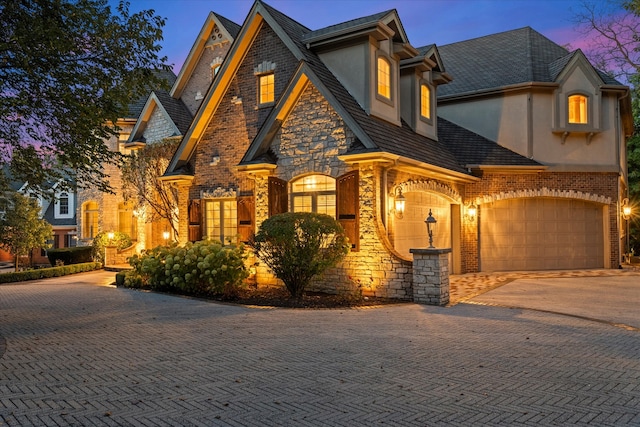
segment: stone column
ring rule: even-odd
[[[423,304],[444,306],[449,303],[450,292],[449,275],[448,255],[452,250],[451,248],[443,249],[409,249],[413,256],[413,301],[417,303]]]

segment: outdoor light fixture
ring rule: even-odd
[[[107,236],[109,240],[113,240],[115,236],[114,232],[109,232],[108,231]]]
[[[621,210],[623,218],[627,221],[630,217],[632,212],[632,208],[629,204],[629,202],[628,198],[625,198],[622,202],[621,206]]]
[[[393,212],[396,217],[397,218],[402,220],[403,216],[405,208],[405,198],[402,194],[402,189],[401,187],[397,187],[397,193],[394,197],[395,199]]]
[[[170,237],[170,232],[168,231],[164,231],[163,234],[163,238],[166,242]]]
[[[425,220],[426,225],[429,239],[429,249],[434,248],[433,243],[433,236],[436,226],[437,220],[432,216],[432,212],[430,208],[428,216]]]
[[[466,212],[465,216],[470,222],[474,221],[477,215],[477,209],[476,205],[472,204],[471,204],[466,207]]]

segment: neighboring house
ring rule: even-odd
[[[30,193],[25,182],[10,181],[10,191],[17,192],[36,200],[41,210],[41,217],[45,220],[52,226],[53,232],[50,242],[52,248],[56,248],[74,247],[77,243],[76,204],[76,196],[75,191],[62,188],[61,182],[50,185],[45,189],[52,198],[44,197]],[[36,264],[49,264],[46,250],[42,248],[32,250],[30,261]],[[12,254],[7,253],[6,251],[0,250],[0,261],[7,262],[13,262],[14,258]],[[3,197],[0,201],[0,216],[5,215],[7,199]]]
[[[359,282],[378,295],[408,299],[412,296],[412,261],[409,249],[428,247],[425,219],[430,211],[438,221],[433,243],[439,248],[451,247],[450,272],[593,268],[617,268],[621,258],[619,202],[626,194],[625,137],[631,133],[629,89],[595,70],[579,51],[570,53],[529,28],[491,37],[465,50],[465,42],[449,46],[414,48],[409,42],[395,9],[316,30],[305,27],[261,1],[256,1],[231,47],[166,172],[165,179],[179,187],[180,240],[249,238],[266,218],[285,211],[312,211],[330,214],[342,224],[353,246],[346,260],[315,283],[316,287],[335,289]],[[274,283],[265,266],[258,266],[257,283]]]
[[[164,76],[171,86],[171,91],[153,90],[149,96],[136,102],[129,106],[129,117],[121,119],[117,124],[122,130],[118,139],[114,138],[107,142],[111,150],[127,154],[148,144],[168,138],[181,138],[189,128],[191,122],[214,78],[240,26],[217,14],[210,12],[178,76],[168,73]],[[105,194],[93,190],[85,191],[80,195],[79,212],[81,234],[80,239],[83,244],[89,244],[98,232],[119,231],[130,235],[135,245],[129,250],[120,253],[117,262],[125,263],[126,257],[136,252],[167,243],[162,233],[169,228],[161,221],[152,223],[147,221],[145,211],[146,207],[134,209],[133,203],[126,203],[121,192],[122,186],[121,175],[117,168],[108,165],[105,171],[110,177],[110,184],[116,190],[116,194]]]

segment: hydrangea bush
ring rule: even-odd
[[[134,267],[134,272],[125,278],[124,285],[128,287],[147,287],[154,290],[174,292],[193,295],[230,294],[242,284],[249,274],[245,266],[247,256],[244,245],[240,244],[223,245],[218,241],[205,240],[194,243],[188,243],[183,246],[160,246],[131,257],[128,262]]]

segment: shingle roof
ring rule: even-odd
[[[186,134],[193,119],[193,117],[182,100],[171,97],[167,91],[153,91],[171,119],[175,124],[182,135]]]
[[[239,33],[241,29],[241,26],[225,17],[214,12],[213,13],[214,15],[234,39],[236,38]]]
[[[145,105],[148,98],[148,94],[132,102],[128,106],[128,116],[125,118],[137,119],[140,115]],[[176,75],[170,70],[163,70],[156,72],[159,77],[167,81],[170,88],[173,85],[176,79]],[[154,88],[149,88],[150,93]]]
[[[379,20],[393,11],[393,9],[387,11],[374,14],[364,17],[358,18],[341,23],[329,26],[316,30],[308,32],[303,38],[303,41],[305,41],[329,35],[333,33],[339,33],[354,28],[359,27],[378,22]]]
[[[69,218],[56,218],[54,213],[55,203],[51,202],[49,205],[44,215],[43,214],[43,219],[53,226],[61,226],[65,225],[74,226],[76,225],[76,221],[75,210],[70,206],[73,212],[73,217]]]

